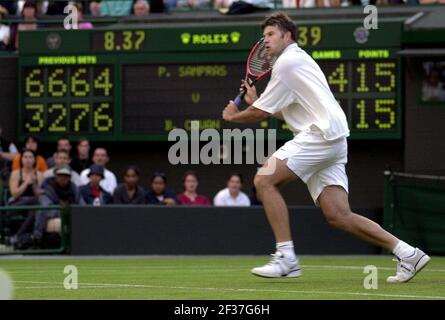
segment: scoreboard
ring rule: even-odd
[[[197,119],[200,123],[200,129],[251,128],[277,129],[279,139],[291,138],[291,133],[283,122],[270,118],[257,124],[242,125],[225,122],[221,117],[222,111],[228,101],[236,96],[241,79],[244,75],[246,58],[252,46],[262,34],[257,24],[235,26],[211,24],[207,27],[186,25],[171,27],[129,27],[125,29],[55,30],[24,32],[20,35],[19,80],[19,137],[32,133],[44,140],[53,140],[62,134],[74,138],[84,136],[92,140],[126,141],[149,140],[166,140],[169,131],[175,128],[190,130],[190,122]],[[331,89],[347,116],[352,139],[399,139],[401,135],[401,63],[396,53],[400,46],[401,23],[387,22],[376,30],[365,30],[358,21],[341,24],[324,22],[297,26],[298,43],[317,61],[325,75]],[[260,93],[265,87],[267,80],[256,85]]]

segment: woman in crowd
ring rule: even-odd
[[[20,168],[12,172],[9,181],[9,188],[11,195],[7,205],[14,206],[39,205],[40,186],[43,180],[43,174],[36,169],[36,157],[34,151],[30,149],[24,149],[20,155]],[[35,211],[30,210],[25,212],[26,219],[25,220],[17,231],[15,235],[10,239],[10,243],[15,246],[17,241],[25,234],[32,231],[35,218]]]
[[[35,169],[43,174],[44,172],[48,170],[48,167],[45,160],[42,156],[38,154],[38,148],[39,144],[38,140],[35,136],[31,135],[28,135],[25,139],[25,149],[28,149],[34,152],[36,163]],[[12,170],[18,170],[21,168],[21,164],[20,160],[21,158],[21,154],[17,153],[14,158],[12,162]]]
[[[197,174],[193,171],[187,171],[184,175],[183,179],[184,191],[183,193],[179,194],[177,198],[182,205],[210,205],[209,199],[205,195],[197,194],[197,189],[199,184],[199,180]]]
[[[140,205],[145,203],[145,192],[143,188],[139,184],[140,171],[137,166],[130,165],[125,168],[123,173],[124,183],[118,185],[113,194],[114,204],[123,204]]]
[[[180,204],[174,192],[172,192],[166,189],[167,180],[165,174],[157,172],[152,175],[151,182],[151,191],[147,192],[146,197],[146,204],[167,205],[173,205]]]
[[[31,205],[38,204],[39,187],[43,180],[43,174],[36,169],[36,156],[33,150],[29,149],[24,149],[20,156],[20,168],[11,173],[9,184],[9,189],[12,197],[9,201],[9,205]]]

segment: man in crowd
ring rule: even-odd
[[[117,186],[117,182],[115,174],[109,170],[106,169],[106,166],[109,161],[107,150],[104,148],[96,148],[93,155],[93,163],[100,166],[104,167],[104,178],[100,182],[100,186],[106,191],[110,194],[113,194],[114,190]],[[81,171],[81,181],[82,185],[86,185],[90,182],[88,176],[90,172],[90,168]]]

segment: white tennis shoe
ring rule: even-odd
[[[293,277],[298,277],[302,275],[301,268],[297,259],[292,260],[284,256],[281,251],[276,251],[276,253],[271,255],[272,257],[271,261],[265,265],[261,267],[253,268],[251,271],[254,275],[262,277],[270,278]]]
[[[394,283],[407,282],[410,280],[426,266],[431,259],[431,258],[418,248],[415,248],[414,253],[410,256],[401,259],[397,257],[397,271],[395,276],[391,276],[387,278],[387,282]]]

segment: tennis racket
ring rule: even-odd
[[[276,59],[275,57],[270,57],[267,53],[266,47],[264,43],[264,38],[261,38],[255,45],[252,49],[249,55],[247,60],[246,71],[246,75],[245,80],[249,82],[250,85],[254,85],[258,81],[262,79],[271,73],[273,65]],[[234,102],[239,108],[247,91],[246,89],[243,89],[234,100]]]

